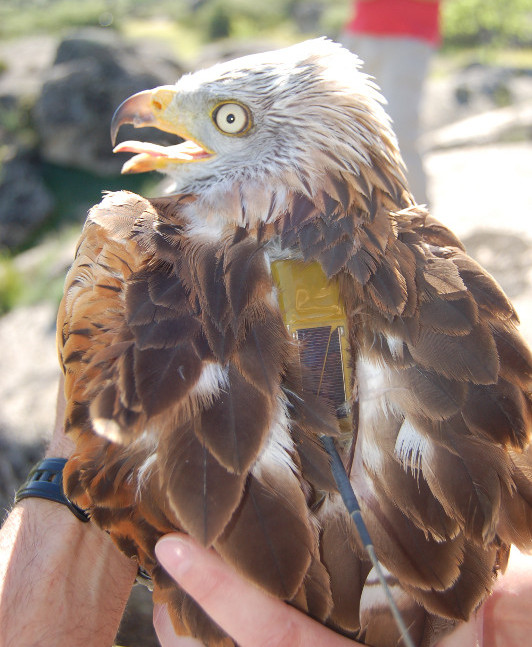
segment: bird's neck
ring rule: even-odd
[[[290,199],[290,192],[279,183],[264,181],[220,183],[196,193],[195,199],[186,209],[184,213],[188,222],[188,234],[193,235],[200,235],[218,239],[224,238],[237,228],[244,228],[251,233],[270,225],[280,218],[286,210],[286,206]]]
[[[271,176],[255,180],[221,182],[205,188],[195,194],[195,198],[186,209],[185,214],[189,223],[189,232],[218,239],[226,237],[236,228],[244,228],[251,234],[268,231],[272,234],[282,235],[284,246],[293,246],[297,241],[293,237],[304,231],[308,234],[312,228],[334,228],[340,221],[345,225],[345,217],[359,225],[372,221],[376,213],[382,211],[393,213],[412,206],[414,201],[407,188],[402,174],[388,174],[380,167],[366,167],[357,175],[338,172],[326,172],[311,181],[303,175],[295,172],[278,177]]]

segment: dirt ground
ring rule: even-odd
[[[465,148],[429,154],[425,160],[433,198],[433,214],[461,237],[469,253],[493,274],[513,301],[521,320],[522,330],[526,338],[532,343],[532,235],[529,230],[532,219],[532,143],[518,143]]]

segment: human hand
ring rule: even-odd
[[[177,533],[164,536],[156,546],[156,555],[163,566],[177,581],[230,636],[242,647],[257,647],[261,645],[272,647],[292,647],[299,644],[308,647],[353,647],[359,644],[339,635],[283,602],[265,593],[239,576],[213,552],[201,547],[189,537]],[[190,637],[176,637],[166,607],[157,607],[154,612],[154,625],[162,647],[189,647],[203,645]]]
[[[532,634],[532,555],[525,555],[512,546],[508,567],[504,576],[499,577],[492,594],[469,622],[461,626],[454,632],[438,643],[437,647],[491,647],[521,647],[530,643]]]
[[[283,602],[268,595],[240,577],[214,553],[199,546],[187,536],[175,534],[166,536],[157,544],[156,553],[159,561],[178,582],[241,647],[256,647],[262,645],[285,647],[301,644],[311,647],[345,647],[359,644],[333,632]],[[525,556],[513,547],[507,573],[498,579],[493,593],[469,622],[464,624],[439,643],[437,647],[517,647],[527,644],[532,633],[532,556]],[[165,607],[157,607],[154,613],[154,625],[162,647],[192,647],[202,644],[192,638],[176,636]]]

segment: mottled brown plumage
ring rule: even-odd
[[[244,576],[339,632],[378,647],[402,644],[369,562],[334,485],[319,435],[335,435],[390,588],[418,646],[427,647],[474,611],[491,590],[497,571],[505,566],[510,544],[532,549],[531,353],[517,331],[517,314],[497,283],[466,253],[458,238],[414,202],[403,176],[400,157],[378,98],[348,53],[327,41],[313,41],[284,51],[237,61],[186,78],[176,85],[140,95],[120,109],[116,123],[139,120],[192,138],[188,153],[131,142],[120,148],[140,153],[126,165],[129,172],[163,167],[176,181],[176,194],[151,201],[127,192],[110,193],[90,212],[66,286],[58,318],[59,353],[66,378],[66,429],[78,446],[65,471],[66,492],[132,557],[153,576],[155,599],[169,605],[176,631],[200,637],[209,646],[233,644],[155,562],[154,545],[162,534],[179,528],[215,550]],[[346,310],[353,380],[350,423],[339,425],[330,402],[312,392],[296,344],[284,326],[269,262],[289,257],[305,263],[318,261],[331,281],[337,281]],[[233,124],[216,124],[218,105],[244,106],[247,117],[240,133],[223,131]]]

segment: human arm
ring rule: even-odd
[[[32,647],[36,645],[53,645],[57,647],[106,647],[112,645],[136,572],[136,564],[120,553],[107,534],[91,524],[79,521],[66,506],[46,500],[30,498],[23,500],[14,507],[0,531],[0,647]],[[62,432],[62,411],[63,403],[61,386],[58,401],[58,422],[46,456],[68,457],[73,450],[73,444]]]

